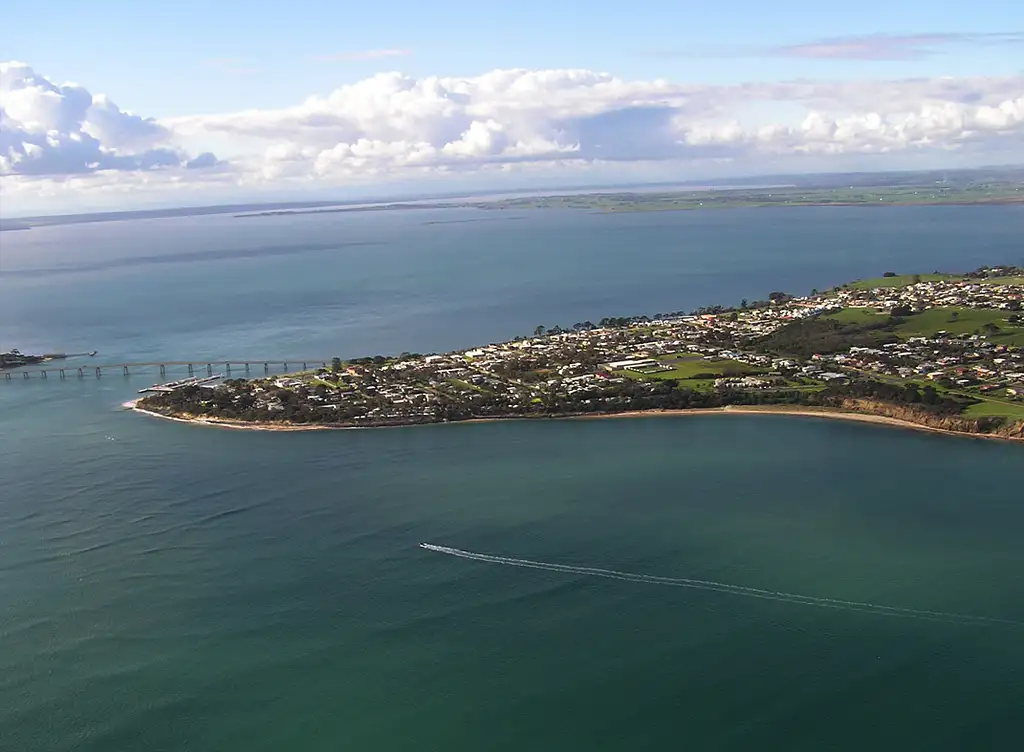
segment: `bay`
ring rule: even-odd
[[[569,325],[584,319],[662,312],[765,298],[774,289],[798,293],[894,271],[968,270],[986,263],[1023,263],[1024,207],[952,207],[741,209],[723,211],[598,214],[556,210],[513,213],[463,210],[284,216],[241,219],[217,216],[50,227],[7,233],[0,240],[0,342],[27,351],[99,351],[107,359],[191,358],[354,357],[399,351],[443,351],[528,334],[538,325]]]
[[[21,750],[646,749],[980,749],[1008,747],[1021,732],[1024,686],[1024,556],[1021,551],[1023,454],[1017,446],[813,419],[739,415],[491,424],[289,434],[202,429],[145,418],[118,410],[154,374],[0,384],[0,747]],[[503,215],[466,211],[259,218],[202,217],[35,229],[0,237],[0,344],[30,350],[100,350],[102,360],[332,357],[470,346],[527,332],[535,326],[754,299],[776,289],[798,292],[889,271],[961,270],[987,263],[1020,263],[1024,215],[1017,207],[914,207],[600,215],[552,211]],[[594,578],[585,567],[717,583],[904,609],[898,612],[780,601],[641,580]],[[418,547],[422,543],[575,568],[560,571],[462,559]],[[923,618],[922,611],[1001,619]]]

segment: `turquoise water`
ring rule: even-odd
[[[0,748],[15,750],[329,750],[942,749],[1011,749],[1024,727],[1024,625],[922,616],[920,610],[1024,623],[1023,454],[1017,446],[812,419],[739,415],[472,425],[288,434],[201,429],[118,411],[154,374],[0,384]],[[598,216],[551,212],[503,222],[430,225],[402,216],[132,222],[14,233],[0,239],[0,342],[25,349],[100,349],[103,358],[328,356],[467,346],[548,324],[762,296],[769,290],[820,287],[882,271],[973,267],[985,262],[1018,262],[1024,212],[967,206],[960,210],[857,210]],[[766,599],[642,579],[594,577],[583,566],[907,609],[899,612]],[[462,559],[418,547],[421,542],[575,569],[557,571]]]

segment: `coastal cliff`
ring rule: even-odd
[[[1024,440],[1024,421],[1008,422],[998,418],[973,418],[958,416],[938,415],[918,407],[861,399],[846,399],[841,402],[840,409],[859,414],[876,415],[916,424],[946,432],[989,436],[1010,439]]]

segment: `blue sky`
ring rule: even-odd
[[[347,3],[295,0],[285,3],[181,0],[167,3],[49,1],[43,7],[16,0],[5,7],[0,32],[0,59],[26,64],[8,75],[0,158],[5,202],[59,203],[119,194],[112,184],[131,185],[144,171],[198,168],[187,175],[205,186],[260,182],[313,179],[347,184],[372,176],[409,181],[397,166],[465,172],[471,163],[511,169],[574,156],[577,166],[592,167],[603,153],[622,163],[691,160],[684,177],[786,166],[785,149],[804,155],[800,137],[814,137],[814,154],[900,154],[891,164],[914,161],[941,136],[956,147],[982,128],[993,159],[1019,153],[1017,103],[1024,92],[1024,3],[1000,0],[965,5],[861,0],[855,3],[787,2],[544,2],[525,0],[516,3],[408,2]],[[691,151],[630,160],[625,148],[615,153],[613,124],[628,121],[632,139],[646,127],[659,139],[669,130]],[[494,70],[605,72],[632,88],[552,74],[517,84],[479,79]],[[477,91],[461,113],[442,112],[437,100],[458,100],[466,85]],[[519,95],[524,84],[541,91],[537,99],[552,102],[549,118]],[[42,134],[73,122],[61,155]],[[560,112],[558,93],[587,100],[579,112]],[[817,84],[814,91],[770,89],[770,84],[802,80]],[[430,78],[459,79],[438,96]],[[63,116],[56,116],[46,97],[63,97]],[[652,92],[649,85],[662,79],[680,90]],[[401,107],[430,110],[410,123]],[[579,138],[599,131],[606,143],[588,145]],[[328,101],[339,88],[355,84],[357,92]],[[390,70],[404,74],[402,81],[372,78]],[[687,87],[703,87],[701,112]],[[89,111],[74,109],[83,96],[94,100]],[[884,138],[877,136],[872,113],[881,115]],[[523,116],[506,106],[509,95],[517,98]],[[267,153],[274,165],[257,164],[257,154]],[[873,81],[878,83],[879,101],[871,100]],[[84,141],[96,154],[83,158]],[[377,100],[408,103],[388,108]],[[308,175],[291,168],[304,161]],[[741,96],[740,83],[756,89]],[[301,109],[311,96],[320,103]],[[68,81],[81,89],[60,89]]]
[[[908,60],[807,60],[756,55],[732,48],[794,45],[825,38],[880,34],[985,33],[1024,30],[1024,4],[1006,0],[941,4],[935,2],[859,0],[853,3],[741,0],[726,2],[681,2],[673,0],[633,3],[520,0],[510,3],[387,1],[365,3],[294,0],[273,3],[232,0],[179,0],[163,3],[114,0],[87,2],[49,1],[41,20],[40,7],[23,1],[7,5],[0,33],[0,48],[5,58],[24,61],[53,80],[81,82],[154,117],[290,105],[300,98],[392,68],[413,75],[475,75],[496,68],[582,68],[611,72],[626,78],[665,78],[714,84],[801,78],[980,76],[1010,75],[1024,71],[1024,45],[935,44],[936,54]],[[317,60],[370,50],[409,50],[407,56],[364,60]]]

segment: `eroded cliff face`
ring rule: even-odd
[[[1024,440],[1024,421],[1016,421],[1018,422],[1009,423],[996,429],[993,434],[1007,438],[1011,438],[1020,440]]]
[[[907,421],[942,430],[971,434],[987,435],[1024,440],[1024,421],[1009,422],[994,418],[971,418],[955,416],[939,416],[917,407],[860,399],[846,399],[841,407],[851,411],[888,417]]]

